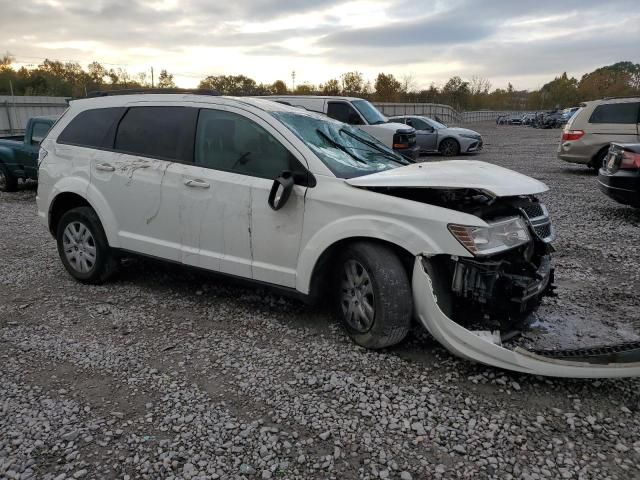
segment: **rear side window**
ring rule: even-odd
[[[117,122],[127,108],[121,107],[86,110],[76,115],[58,137],[57,143],[74,145],[86,147],[105,148],[112,148],[113,144],[113,136]]]
[[[193,156],[193,142],[197,117],[197,109],[188,107],[133,107],[128,110],[119,125],[115,141],[115,149],[122,152],[141,156],[188,162],[192,162]]]
[[[594,110],[589,120],[589,123],[602,124],[600,123],[623,124],[636,124],[640,120],[638,119],[640,103],[615,103],[613,104],[608,104],[598,105]]]

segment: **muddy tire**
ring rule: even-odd
[[[459,155],[460,151],[460,145],[456,140],[451,138],[447,138],[440,143],[439,150],[442,155],[447,157]]]
[[[6,165],[0,162],[0,192],[11,192],[16,191],[18,181],[16,177],[12,175]]]
[[[371,349],[378,349],[394,345],[402,341],[410,330],[413,308],[412,290],[409,277],[400,259],[393,250],[385,246],[371,242],[357,242],[347,247],[340,257],[335,274],[336,298],[337,314],[350,337],[359,345]]]
[[[72,209],[63,214],[58,224],[56,236],[59,254],[62,262],[69,274],[82,283],[91,284],[102,284],[116,271],[117,262],[109,245],[99,218],[92,208],[83,206]]]

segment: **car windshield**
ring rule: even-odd
[[[378,111],[376,107],[369,102],[365,100],[355,100],[351,102],[354,106],[366,120],[368,124],[373,125],[387,123],[388,119]]]
[[[351,178],[366,175],[407,165],[411,162],[393,151],[373,137],[358,129],[343,123],[319,117],[314,114],[301,112],[297,113],[282,111],[276,111],[270,113],[281,122],[308,146],[333,173],[339,178]]]
[[[445,125],[435,120],[428,118],[426,118],[427,121],[433,128],[438,129],[442,129],[449,128]]]

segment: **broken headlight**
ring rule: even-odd
[[[449,230],[458,241],[470,252],[475,255],[480,256],[493,254],[508,250],[524,244],[531,240],[527,226],[521,217],[512,217],[488,223],[488,227],[481,227],[450,224],[448,226]]]

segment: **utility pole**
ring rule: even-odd
[[[152,66],[151,69],[151,88],[154,88],[154,71]]]
[[[292,83],[292,92],[295,91],[295,83],[296,73],[294,69],[291,73]]]

